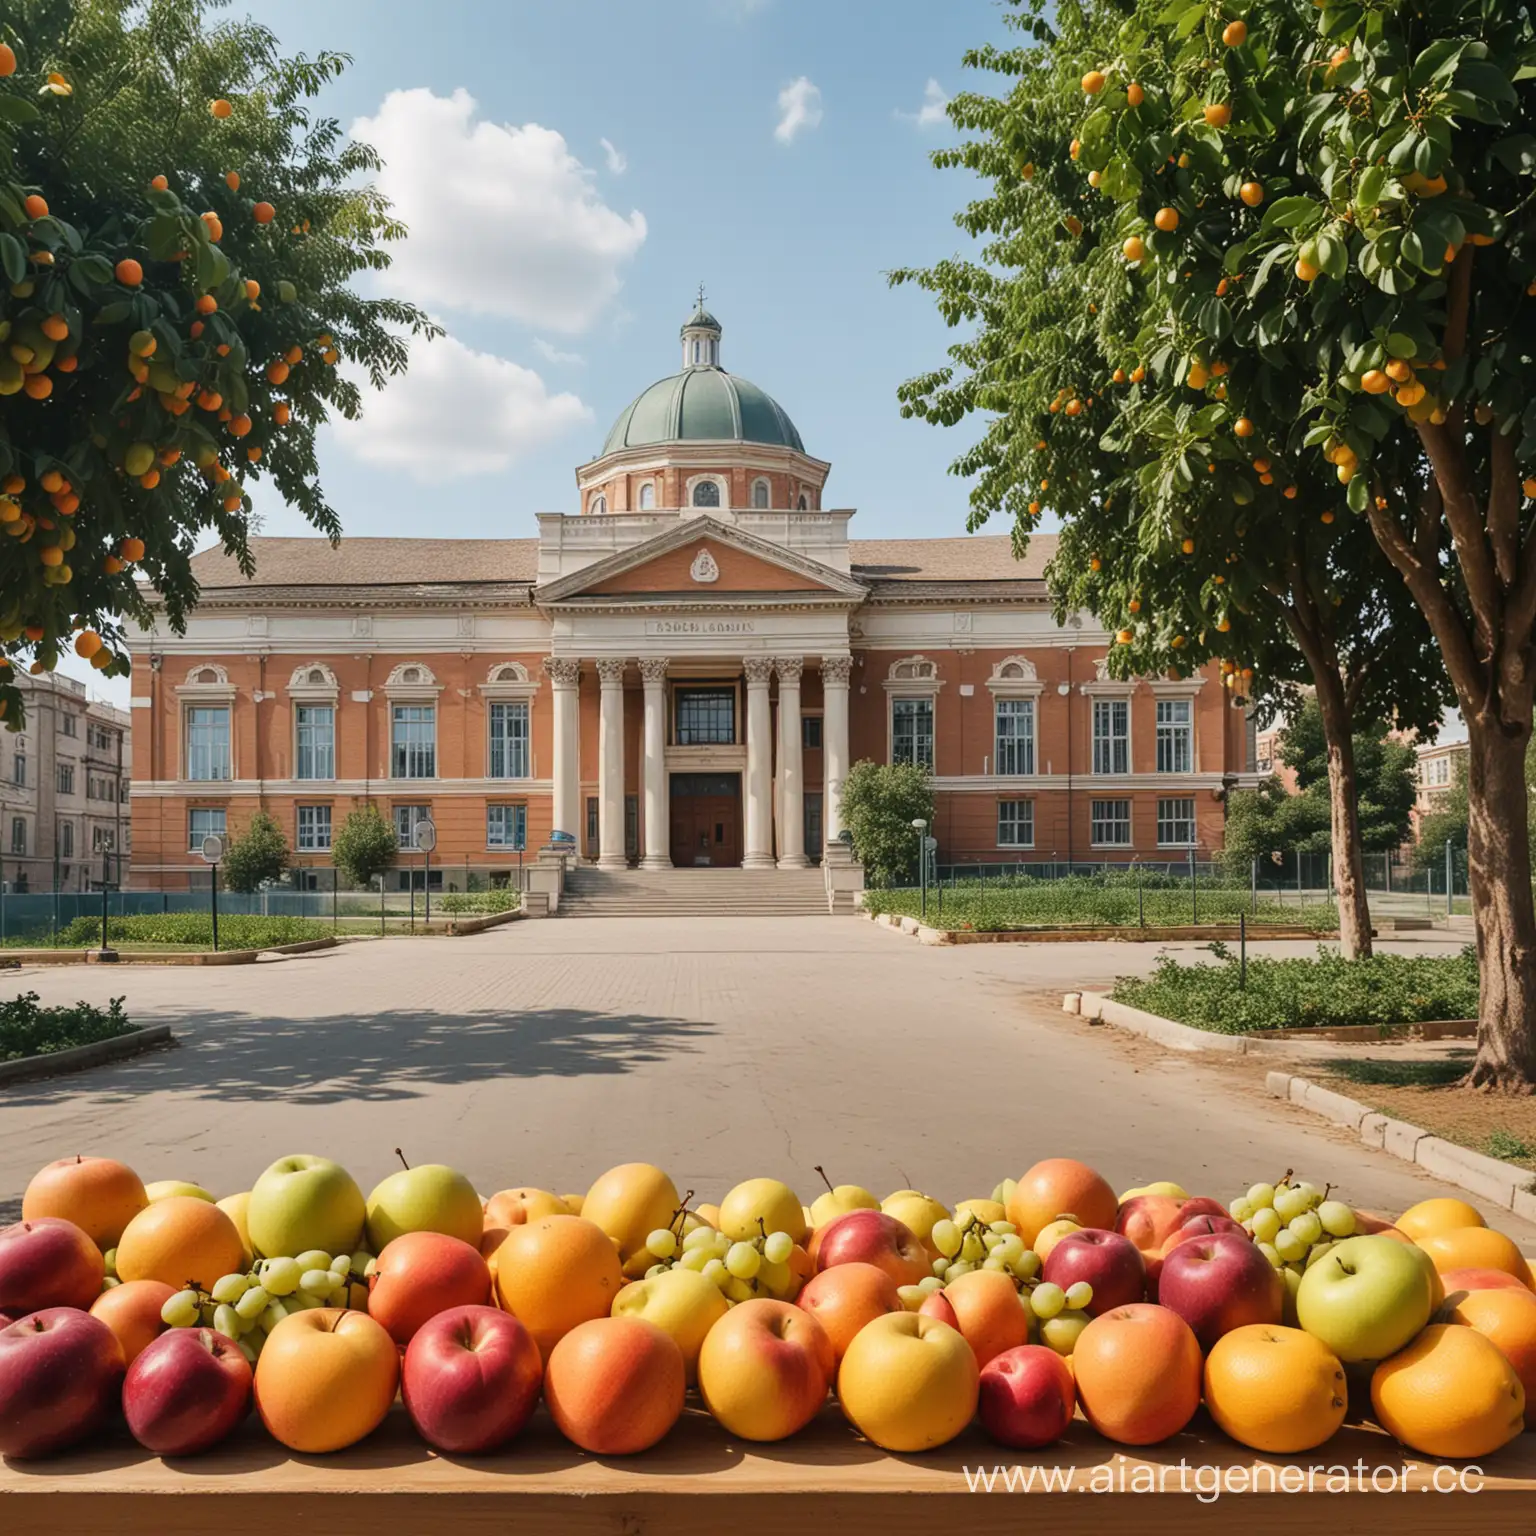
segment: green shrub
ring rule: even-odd
[[[489,915],[514,910],[519,906],[519,893],[509,887],[476,892],[448,892],[437,898],[435,903],[439,910],[446,914],[482,914]]]
[[[69,1049],[129,1033],[136,1027],[122,1014],[123,997],[112,998],[106,1011],[82,1001],[72,1006],[39,1007],[39,994],[28,992],[0,1005],[0,1061],[10,1061]]]
[[[108,943],[144,945],[174,945],[212,948],[212,923],[209,913],[185,912],[180,913],[115,916],[108,920]],[[219,918],[219,936],[221,949],[266,948],[330,935],[330,923],[297,917],[230,914]],[[93,947],[100,942],[101,924],[98,916],[80,916],[60,931],[58,942],[61,947]]]
[[[1281,959],[1255,958],[1248,961],[1245,987],[1240,987],[1239,957],[1226,945],[1212,944],[1216,964],[1185,964],[1170,955],[1161,956],[1151,978],[1118,978],[1111,994],[1115,1000],[1191,1026],[1220,1033],[1239,1034],[1282,1028],[1396,1024],[1475,1017],[1478,1010],[1478,972],[1475,951],[1469,946],[1453,957],[1385,954],[1357,960],[1342,959],[1338,952],[1320,944],[1315,958]]]
[[[337,831],[332,846],[333,863],[355,887],[368,887],[375,876],[385,872],[394,865],[399,851],[398,842],[393,826],[383,818],[376,806],[370,804],[350,811]]]
[[[230,840],[219,870],[226,889],[239,893],[253,893],[264,883],[277,883],[287,873],[291,858],[286,838],[273,817],[264,810],[253,815],[243,831]]]
[[[919,849],[918,836],[911,822],[920,818],[931,826],[933,819],[933,797],[927,770],[912,764],[878,764],[865,759],[852,765],[841,794],[841,811],[869,885],[883,888],[916,870]]]

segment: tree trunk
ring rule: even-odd
[[[1332,863],[1339,918],[1341,954],[1348,960],[1372,955],[1372,932],[1364,875],[1358,808],[1356,772],[1351,731],[1351,713],[1346,706],[1337,673],[1314,673],[1327,753],[1331,823]]]
[[[1480,974],[1480,1001],[1476,1056],[1466,1083],[1493,1091],[1526,1094],[1536,1091],[1536,905],[1532,895],[1527,796],[1524,767],[1528,730],[1511,735],[1486,719],[1469,718],[1469,862],[1472,906]]]

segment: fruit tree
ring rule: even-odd
[[[959,97],[951,115],[986,136],[943,157],[992,177],[998,192],[961,222],[994,238],[995,271],[968,294],[945,287],[943,266],[925,275],[951,318],[982,321],[967,364],[974,408],[1002,413],[968,459],[983,497],[1025,519],[1040,483],[1119,510],[1148,572],[1205,557],[1200,583],[1248,590],[1281,557],[1300,575],[1294,606],[1327,609],[1343,579],[1364,580],[1380,551],[1395,579],[1372,583],[1383,609],[1374,629],[1399,680],[1413,678],[1421,645],[1397,618],[1403,593],[1426,622],[1470,731],[1470,859],[1483,991],[1474,1084],[1524,1093],[1536,1086],[1536,938],[1522,764],[1532,718],[1531,638],[1536,618],[1536,224],[1530,210],[1536,138],[1520,130],[1536,108],[1536,37],[1529,8],[1506,1],[1375,5],[1183,0],[1045,5],[1021,0],[1015,21],[1039,46],[977,52],[970,61],[1018,77],[1004,103]],[[1074,379],[1068,352],[1031,394],[1014,369],[1039,370],[1026,293],[1008,271],[1029,265],[1034,282],[1095,309],[1097,354],[1123,373]],[[1077,488],[1049,469],[1078,435],[1121,461],[1118,477]],[[973,406],[951,397],[948,370],[908,386],[908,402],[944,419]],[[1338,643],[1365,639],[1352,617],[1334,627]],[[1214,504],[1229,510],[1215,531],[1204,520]],[[1209,615],[1241,593],[1206,598]],[[1310,643],[1284,615],[1304,655]]]
[[[389,266],[385,243],[402,232],[365,177],[379,165],[369,147],[345,140],[336,121],[312,117],[307,102],[346,65],[342,55],[281,59],[269,31],[248,21],[207,25],[205,0],[159,0],[140,8],[104,0],[18,0],[0,20],[0,530],[0,652],[38,672],[51,668],[67,645],[108,675],[128,672],[119,615],[150,617],[135,577],[151,582],[176,627],[197,595],[188,559],[211,532],[249,569],[250,484],[264,477],[320,531],[334,538],[340,528],[318,482],[314,433],[332,413],[356,417],[360,391],[338,366],[344,359],[379,384],[406,365],[404,333],[431,328],[414,307],[352,291],[354,276]],[[14,727],[22,710],[19,690],[0,680],[0,713]]]

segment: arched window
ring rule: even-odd
[[[695,339],[692,345],[692,360],[695,365],[699,365],[701,352],[701,344],[699,340]]]
[[[592,515],[606,515],[607,509],[606,496],[599,494],[592,499],[589,510]]]
[[[644,482],[639,489],[639,510],[653,510],[655,505],[655,488],[653,482]]]
[[[692,505],[696,507],[718,508],[721,504],[719,484],[712,480],[701,480],[693,487]]]
[[[808,499],[805,493],[802,492],[798,498],[797,509],[801,511],[808,511]]]
[[[768,509],[770,505],[770,488],[768,480],[761,478],[754,481],[752,489],[752,505],[754,509]]]

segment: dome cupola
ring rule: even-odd
[[[695,310],[685,322],[680,331],[683,347],[683,366],[685,370],[694,367],[719,367],[719,348],[722,329],[718,321],[705,307],[704,287],[701,283]]]

